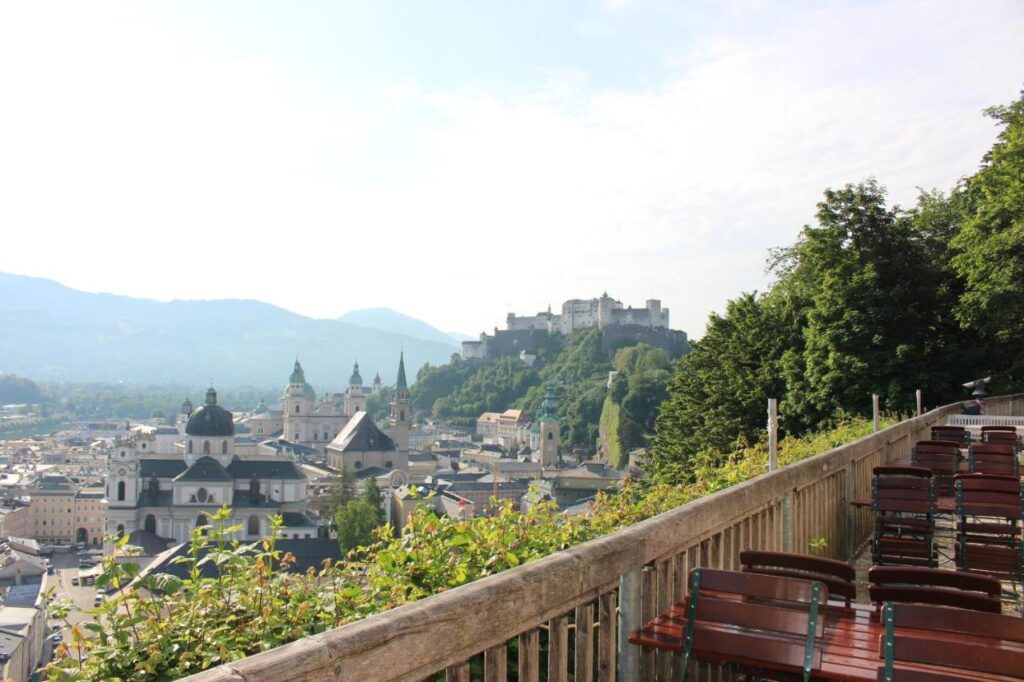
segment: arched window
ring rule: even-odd
[[[249,536],[255,536],[260,534],[260,523],[259,518],[255,515],[250,515],[248,518],[247,529]]]
[[[358,461],[353,464],[354,468],[357,469],[357,470],[362,468],[362,463],[359,461]]]
[[[389,469],[393,468],[393,462],[389,460],[385,462],[385,466],[388,470]]]
[[[117,501],[125,501],[126,495],[126,485],[124,481],[119,481],[117,488]]]
[[[191,454],[193,453],[193,442],[190,438],[188,442],[187,449],[188,453]]]
[[[299,405],[295,405],[295,411],[294,409],[295,414],[299,414],[300,408],[300,406]]]
[[[144,524],[144,528],[147,532],[156,535],[156,517],[152,514],[148,514],[145,519]]]
[[[210,443],[207,439],[207,441],[204,441],[203,448],[203,454],[205,455],[209,455],[210,453]]]
[[[116,533],[118,538],[122,537],[124,534],[125,530],[123,524],[118,524]]]
[[[547,439],[549,440],[553,440],[553,432],[548,431],[550,432],[547,433]]]
[[[405,419],[405,417],[404,410],[401,410],[400,413],[400,421],[404,421]]]
[[[228,445],[226,440],[222,442],[221,454],[227,454],[227,447]]]
[[[314,432],[313,437],[313,441],[316,441],[318,438],[318,432]]]

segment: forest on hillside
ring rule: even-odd
[[[594,450],[598,439],[599,424],[606,399],[611,395],[616,404],[625,405],[621,431],[628,440],[626,447],[642,447],[652,433],[658,404],[665,398],[665,388],[670,377],[670,360],[663,350],[644,344],[629,345],[608,353],[601,348],[601,331],[595,328],[566,335],[552,333],[537,351],[537,360],[533,368],[516,358],[503,358],[484,364],[454,356],[448,364],[436,367],[427,365],[420,370],[411,391],[415,407],[453,424],[473,427],[481,412],[519,408],[538,415],[546,384],[554,387],[559,403],[558,413],[562,423],[561,436],[563,445]],[[608,377],[613,368],[620,373],[609,390]]]
[[[983,158],[979,170],[947,192],[922,191],[913,207],[889,206],[885,188],[873,179],[826,191],[817,208],[816,224],[805,226],[795,244],[771,252],[767,265],[775,280],[766,291],[744,293],[710,316],[704,337],[677,364],[659,415],[653,445],[652,473],[665,480],[694,480],[695,459],[706,462],[763,437],[767,397],[778,397],[782,432],[797,435],[822,427],[845,414],[870,414],[870,394],[879,394],[884,411],[909,413],[915,405],[915,389],[922,389],[926,405],[933,406],[967,398],[961,383],[991,374],[993,393],[1020,391],[1024,385],[1024,98],[986,111],[1000,129],[995,145]]]

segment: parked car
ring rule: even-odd
[[[103,595],[99,594],[97,594],[94,599],[94,607],[99,607],[103,602]]]
[[[72,586],[78,586],[80,585],[80,581],[78,577],[76,576],[71,578],[71,582]]]

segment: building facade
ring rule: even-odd
[[[267,455],[239,456],[234,449],[234,422],[232,413],[217,404],[216,391],[211,387],[207,392],[205,404],[192,411],[185,426],[184,453],[170,454],[143,452],[143,440],[132,434],[117,441],[107,461],[107,534],[122,534],[142,530],[160,538],[183,542],[189,539],[194,528],[204,526],[224,504],[232,510],[231,524],[240,524],[242,528],[236,535],[239,539],[256,539],[269,533],[269,517],[280,514],[286,523],[282,532],[285,537],[316,537],[316,525],[307,514],[307,481],[300,469],[288,457]]]

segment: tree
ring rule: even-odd
[[[334,517],[337,510],[356,498],[356,479],[351,469],[343,465],[337,478],[324,493],[312,501],[313,506],[319,513],[322,518],[328,519]]]
[[[383,497],[376,478],[370,476],[367,480],[365,488],[363,492],[362,499],[372,506],[377,512],[377,525],[383,524],[385,520],[385,512],[383,508]]]
[[[951,243],[956,254],[951,263],[965,282],[965,290],[956,308],[957,317],[964,327],[973,331],[989,351],[987,369],[997,375],[997,381],[1007,386],[1024,374],[1024,271],[1024,95],[1010,105],[993,107],[985,112],[1002,126],[995,146],[984,156],[981,170],[962,184],[957,193],[964,205],[965,217],[963,225]]]
[[[371,544],[373,540],[373,531],[378,525],[378,509],[374,507],[364,499],[357,499],[339,507],[335,515],[335,521],[339,544],[343,553],[346,553],[353,549]]]
[[[704,338],[691,344],[691,351],[679,360],[667,388],[667,399],[660,406],[653,442],[652,474],[668,480],[692,480],[694,475],[690,460],[702,451],[714,450],[724,454],[739,437],[754,443],[765,420],[765,401],[768,397],[781,395],[784,386],[779,365],[783,352],[793,347],[794,339],[787,336],[787,325],[780,308],[771,297],[750,292],[728,302],[725,315],[711,314]]]

